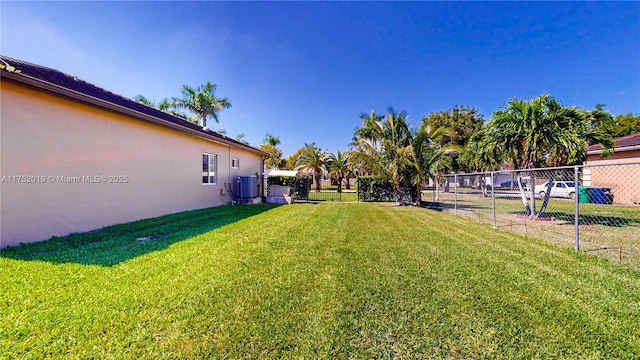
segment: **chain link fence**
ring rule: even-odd
[[[442,206],[443,210],[459,215],[471,217],[479,221],[529,237],[539,238],[564,247],[572,247],[577,251],[602,256],[615,263],[619,263],[640,271],[640,162],[600,165],[533,169],[516,171],[502,171],[448,175],[436,186],[423,193],[423,199]]]

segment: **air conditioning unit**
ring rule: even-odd
[[[236,194],[239,199],[247,199],[254,198],[258,197],[258,192],[257,188],[258,180],[257,176],[238,176],[236,183]]]

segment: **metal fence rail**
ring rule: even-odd
[[[561,246],[572,247],[577,251],[604,256],[614,262],[640,270],[640,162],[614,164],[487,172],[446,175],[444,183],[423,194],[423,199],[441,203],[444,211],[475,218],[480,222],[490,223],[493,227],[506,229],[528,237],[540,238]]]
[[[310,202],[357,201],[357,186],[354,179],[339,179],[341,180],[322,177],[317,178],[312,175],[298,175],[300,176],[286,178],[280,177],[276,177],[268,179],[267,194],[270,184],[288,186],[291,190],[291,196],[298,202]]]

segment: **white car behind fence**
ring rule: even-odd
[[[554,197],[567,198],[573,199],[576,194],[576,189],[575,182],[571,181],[555,181],[551,183],[551,188],[550,197]],[[534,189],[536,195],[543,197],[545,196],[549,182],[544,182],[546,183],[540,185],[536,185]]]

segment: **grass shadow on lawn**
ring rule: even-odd
[[[615,216],[594,215],[588,214],[580,214],[578,218],[579,224],[584,225],[601,225],[611,227],[640,226],[640,219],[626,218]],[[558,212],[546,212],[544,216],[553,217],[558,220],[566,221],[570,225],[574,225],[574,213]]]
[[[485,205],[467,201],[462,201],[458,200],[457,210],[471,210],[480,209],[491,210],[491,204]],[[443,209],[455,209],[457,205],[450,201],[436,201],[436,203],[441,203]]]
[[[610,227],[620,228],[629,226],[630,227],[636,227],[640,226],[640,219],[619,217],[620,216],[610,216],[586,214],[579,214],[578,220],[580,225],[600,225]],[[542,217],[545,218],[553,218],[556,220],[564,221],[566,225],[574,226],[575,217],[573,213],[563,212],[556,211],[556,212],[545,211]],[[509,214],[514,215],[525,215],[524,211],[510,211]]]
[[[640,219],[634,216],[627,217],[611,215],[595,214],[589,211],[585,211],[581,210],[579,217],[579,225],[600,225],[613,228],[636,227],[640,227]],[[480,210],[486,210],[486,215],[491,215],[491,200],[489,197],[485,203],[481,203],[465,200],[458,200],[457,210],[462,211],[470,211],[479,213]],[[565,211],[549,211],[553,206],[549,206],[542,217],[547,218],[553,217],[557,220],[563,221],[568,225],[574,226],[574,213]],[[514,215],[524,215],[523,206],[519,206],[519,210],[512,210],[498,209],[499,213]],[[456,204],[452,201],[442,201],[442,208],[446,210],[453,210]],[[514,203],[509,205],[516,205]]]
[[[42,261],[54,263],[76,263],[86,265],[96,265],[109,267],[151,252],[167,248],[172,244],[200,235],[224,226],[259,214],[277,207],[278,205],[264,205],[238,206],[226,205],[210,208],[190,211],[122,224],[114,225],[105,228],[84,233],[76,233],[61,237],[54,237],[47,241],[7,248],[0,250],[0,258],[7,258],[19,260]],[[147,238],[143,242],[137,239]]]

